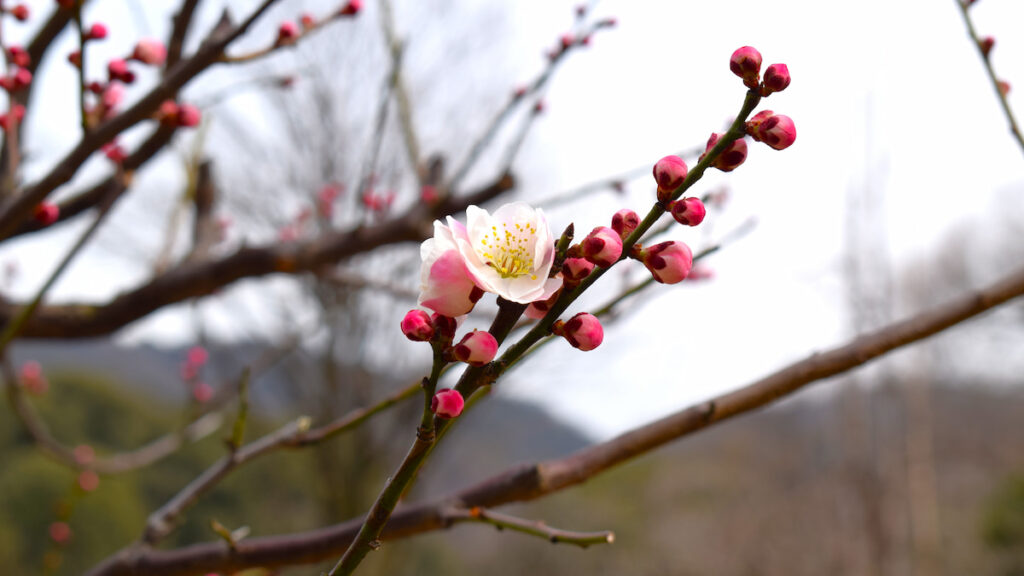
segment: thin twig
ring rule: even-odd
[[[541,538],[555,544],[560,543],[570,544],[585,549],[594,544],[609,544],[614,542],[615,537],[612,531],[585,532],[571,531],[551,527],[540,521],[532,521],[486,509],[481,507],[474,507],[467,509],[455,508],[445,513],[445,519],[455,523],[471,522],[489,524],[500,530],[506,529]]]

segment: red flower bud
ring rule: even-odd
[[[49,226],[58,220],[59,216],[59,207],[53,203],[44,201],[37,206],[34,213],[35,220],[42,226]]]
[[[87,40],[101,40],[107,37],[108,33],[107,27],[101,23],[95,23],[86,31],[85,38]]]
[[[718,156],[713,163],[712,166],[724,172],[729,172],[735,169],[744,163],[747,155],[748,149],[746,141],[741,138],[736,140],[720,154]],[[716,145],[722,134],[713,133],[707,142],[705,154],[699,159],[703,160],[704,156]]]
[[[440,339],[446,342],[451,342],[455,335],[458,326],[458,322],[454,318],[436,313],[431,315],[431,322],[436,334],[438,335]]]
[[[783,64],[772,64],[766,69],[762,85],[762,96],[766,96],[772,93],[782,91],[790,84],[791,80],[787,65]]]
[[[568,258],[563,262],[562,269],[564,281],[568,283],[578,283],[588,276],[594,268],[594,264],[586,259],[582,258]]]
[[[995,44],[995,39],[991,36],[987,36],[979,40],[978,44],[980,50],[985,57],[988,57]]]
[[[736,75],[743,79],[745,85],[749,88],[754,89],[758,87],[760,69],[762,62],[762,56],[757,50],[749,46],[745,46],[735,50],[730,59],[730,70]]]
[[[403,319],[400,325],[403,333],[410,341],[428,341],[434,336],[434,328],[431,322],[430,315],[424,311],[416,309],[408,312]]]
[[[638,215],[634,211],[627,209],[621,209],[612,216],[611,227],[624,239],[636,229],[640,222]]]
[[[486,331],[474,330],[464,336],[462,340],[453,349],[453,354],[456,360],[467,363],[473,366],[482,366],[492,361],[497,352],[498,344],[493,335]]]
[[[349,0],[345,6],[341,10],[339,14],[347,16],[354,16],[361,10],[362,6],[362,0]]]
[[[461,414],[464,408],[465,403],[461,393],[454,389],[444,389],[436,393],[431,401],[431,410],[437,417],[447,419],[455,418]]]
[[[687,175],[688,169],[686,163],[677,156],[672,155],[661,158],[653,167],[653,175],[658,187],[658,199],[662,202],[667,202],[670,198],[671,194],[683,183]]]
[[[698,225],[704,220],[706,213],[706,209],[703,203],[699,198],[694,197],[690,197],[674,201],[670,206],[670,210],[674,219],[681,224],[693,227]]]
[[[183,127],[195,127],[201,122],[201,113],[197,107],[189,104],[184,104],[179,106],[177,114],[177,124]]]
[[[292,44],[299,35],[299,31],[297,25],[293,22],[287,21],[280,24],[276,42],[279,45],[285,45]]]
[[[783,150],[793,144],[796,138],[796,131],[794,123],[788,116],[775,114],[770,111],[763,111],[752,118],[746,125],[747,133],[757,141],[763,142],[777,150]]]
[[[31,58],[27,51],[23,47],[15,45],[11,45],[8,50],[9,55],[13,64],[23,68],[28,67],[31,63]]]
[[[17,20],[21,22],[25,21],[29,18],[30,14],[29,8],[23,4],[19,4],[10,9],[10,14]]]
[[[653,275],[654,279],[660,283],[669,284],[675,284],[686,278],[692,267],[693,258],[690,248],[682,242],[676,241],[667,241],[640,251],[640,258],[643,263]]]
[[[589,351],[598,347],[603,342],[603,328],[598,318],[591,314],[582,311],[563,324],[556,324],[553,328],[555,333],[562,336],[574,347],[583,351]]]
[[[615,263],[621,255],[623,246],[621,236],[610,228],[601,226],[594,229],[584,240],[581,244],[584,258],[600,267],[608,267]]]

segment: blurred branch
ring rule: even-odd
[[[240,25],[228,28],[216,27],[208,39],[192,57],[179,63],[165,75],[161,81],[132,106],[116,116],[98,125],[79,141],[77,145],[44,176],[12,198],[6,199],[0,207],[0,238],[7,238],[17,229],[22,221],[28,219],[33,209],[55,189],[71,180],[78,170],[95,151],[112,140],[123,131],[150,117],[163,101],[174,96],[186,83],[215,63],[226,47],[245,32],[276,0],[264,0]]]
[[[978,35],[975,29],[969,11],[972,3],[965,0],[954,0],[959,8],[969,35],[982,60],[991,83],[995,91],[1008,122],[1010,126],[1010,130],[1020,149],[1024,152],[1024,138],[1019,127],[1008,101],[1008,85],[1005,91],[1003,87],[1004,82],[997,77],[989,56],[989,51],[992,47],[984,48],[983,41]]]
[[[168,49],[165,64],[165,70],[170,70],[181,60],[183,52],[184,42],[192,23],[194,13],[199,3],[199,0],[184,0],[178,12],[173,19],[172,30],[167,45]]]
[[[479,507],[475,507],[467,509],[454,508],[444,514],[445,520],[453,523],[470,522],[490,524],[500,531],[506,529],[541,538],[554,544],[561,543],[571,544],[584,549],[595,544],[609,544],[614,542],[614,533],[610,531],[588,532],[578,532],[559,529],[548,526],[543,521],[531,521]]]
[[[613,467],[710,426],[760,408],[788,396],[810,384],[861,366],[887,353],[943,331],[1024,294],[1024,270],[1020,270],[995,283],[918,314],[860,336],[840,346],[813,355],[735,391],[685,409],[609,440],[561,458],[515,467],[468,488],[424,504],[406,506],[393,514],[381,537],[393,539],[446,528],[445,513],[453,506],[494,507],[509,503],[531,500],[574,486]],[[149,550],[115,556],[88,572],[88,576],[125,576],[142,573],[152,576],[173,576],[213,571],[230,572],[256,566],[268,568],[314,562],[336,555],[350,544],[362,524],[362,518],[307,532],[250,539],[239,543],[234,552],[221,543],[203,543],[168,551]]]
[[[390,282],[344,270],[338,269],[318,276],[323,280],[331,284],[356,289],[370,289],[376,292],[385,292],[399,298],[410,300],[416,300],[419,295],[419,290],[410,288]]]
[[[409,161],[417,178],[417,183],[422,187],[425,181],[424,167],[421,162],[421,156],[420,147],[413,120],[411,103],[408,89],[401,71],[402,59],[404,48],[403,42],[399,40],[395,28],[393,9],[390,0],[380,0],[381,12],[381,22],[393,68],[392,86],[398,109],[401,130]]]
[[[467,205],[483,203],[514,187],[515,181],[509,174],[471,195],[447,199],[435,206],[414,205],[406,213],[367,227],[357,227],[347,231],[331,232],[307,242],[241,248],[234,253],[214,260],[183,263],[102,305],[75,304],[44,306],[25,324],[20,336],[26,338],[78,338],[107,334],[166,305],[209,294],[240,279],[276,273],[294,274],[317,270],[323,266],[387,245],[403,242],[420,241],[430,236],[432,219],[463,211]],[[18,304],[0,303],[0,322],[9,321],[19,308]]]

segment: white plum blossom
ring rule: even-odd
[[[447,226],[435,220],[435,236],[421,245],[422,268],[420,304],[446,316],[454,316],[467,313],[480,295],[470,287],[494,293],[507,300],[524,304],[548,298],[561,286],[561,278],[549,278],[555,254],[553,237],[543,212],[524,203],[511,203],[498,208],[493,215],[475,205],[467,208],[467,226],[449,217]],[[458,260],[451,252],[457,250]]]

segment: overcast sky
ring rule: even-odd
[[[794,118],[799,135],[793,148],[780,152],[752,142],[747,164],[727,176],[710,170],[698,193],[727,183],[732,199],[722,214],[713,214],[715,237],[755,216],[757,229],[710,260],[714,281],[654,289],[629,317],[608,328],[603,347],[587,354],[554,344],[499,385],[509,395],[533,399],[598,436],[608,435],[738,386],[813,351],[841,342],[847,332],[841,277],[845,196],[850,188],[880,187],[886,199],[879,212],[896,269],[933,252],[941,236],[967,221],[983,226],[999,191],[1020,190],[1024,175],[1024,153],[1015,146],[975,49],[970,45],[954,0],[873,0],[846,2],[737,0],[713,2],[632,2],[604,0],[596,13],[618,18],[619,27],[597,35],[590,48],[572,57],[556,76],[547,97],[548,111],[530,136],[519,162],[522,200],[537,199],[598,178],[654,162],[661,156],[702,143],[737,112],[745,95],[741,82],[728,71],[729,54],[742,45],[758,47],[767,63],[787,63],[793,84],[761,105]],[[508,85],[528,79],[542,64],[541,54],[570,25],[573,2],[506,2],[507,63],[518,75]],[[1024,6],[1009,0],[981,0],[973,10],[980,33],[997,37],[992,61],[1015,88],[1010,104],[1024,110],[1024,40],[1019,33]],[[90,251],[55,290],[56,299],[104,298],[143,279],[147,269]],[[559,231],[573,218],[579,231],[602,225],[622,206],[644,213],[654,199],[649,179],[640,179],[621,197],[603,193],[576,207],[549,211],[551,226]],[[39,169],[69,143],[65,127],[74,121],[73,76],[41,93],[37,105],[55,109],[36,123]],[[28,295],[79,227],[69,226],[58,232],[5,246],[0,261],[17,260],[24,271],[13,292]],[[144,25],[159,36],[166,28],[166,13],[140,19],[127,1],[104,0],[102,13],[115,27]],[[174,342],[183,324],[162,315],[132,327],[123,340]],[[702,229],[679,229],[671,236],[701,247]],[[399,26],[413,26],[402,15],[431,6],[398,2]],[[607,295],[618,285],[614,273],[600,293]],[[629,278],[643,277],[642,268],[634,263]],[[47,11],[52,1],[29,2]],[[599,294],[576,308],[603,301]]]

